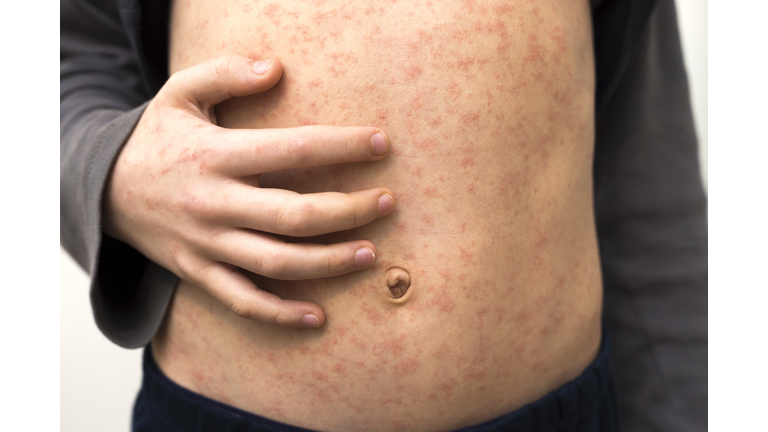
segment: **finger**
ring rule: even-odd
[[[262,92],[274,86],[279,80],[282,74],[282,65],[278,59],[255,60],[241,56],[225,55],[207,61],[175,73],[169,80],[164,88],[181,99],[191,102],[200,107],[204,113],[211,107],[233,97],[240,97]]]
[[[261,290],[250,280],[237,269],[229,265],[221,263],[213,263],[200,272],[195,283],[208,288],[209,292],[221,302],[242,317],[266,323],[289,327],[318,327],[322,325],[325,319],[324,312],[320,306],[315,303],[282,299],[275,295]]]
[[[356,228],[393,212],[395,207],[395,201],[391,192],[383,187],[348,193],[327,192],[323,193],[305,194],[279,189],[263,189],[237,183],[223,191],[218,199],[222,203],[215,215],[218,222],[231,226],[295,237],[309,237]]]
[[[210,259],[228,263],[263,276],[280,280],[302,280],[332,277],[371,267],[376,259],[376,249],[371,242],[362,240],[328,245],[302,243],[298,244],[291,244],[265,234],[246,230],[233,230],[221,234],[214,238],[206,245]]]
[[[371,127],[304,126],[295,128],[250,130],[246,129],[231,130],[221,129],[217,133],[228,149],[217,160],[210,162],[218,167],[220,171],[233,176],[244,176],[291,169],[343,163],[381,160],[388,152],[390,145],[389,137],[379,129]]]

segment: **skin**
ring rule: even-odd
[[[319,327],[325,320],[324,312],[317,304],[283,299],[259,289],[236,268],[279,279],[302,279],[333,276],[370,267],[376,260],[376,247],[369,241],[350,241],[329,245],[284,242],[274,235],[303,237],[354,228],[391,213],[395,205],[392,192],[382,187],[347,193],[300,194],[287,190],[259,188],[259,176],[264,172],[345,162],[377,161],[386,156],[390,141],[380,129],[369,127],[304,127],[289,129],[234,131],[217,127],[214,106],[232,97],[253,94],[269,89],[281,78],[282,66],[278,60],[258,61],[231,55],[213,59],[174,75],[151,102],[116,160],[108,183],[104,207],[105,233],[125,242],[182,278],[203,288],[237,314],[250,319],[293,327]]]
[[[178,0],[172,5],[170,69],[176,82],[194,76],[210,76],[171,85],[177,95],[201,85],[227,87],[216,99],[186,98],[173,106],[217,134],[200,141],[195,133],[172,148],[175,158],[151,172],[157,177],[164,169],[183,170],[162,202],[164,212],[148,219],[144,198],[133,202],[137,222],[140,251],[167,250],[166,256],[189,257],[165,262],[185,269],[165,324],[153,342],[153,352],[162,370],[175,382],[205,396],[282,422],[320,430],[448,430],[489,420],[537,399],[576,376],[593,360],[600,341],[601,284],[592,205],[592,178],[594,78],[588,2],[538,1],[359,2],[197,2]],[[338,140],[367,148],[366,157],[342,149],[343,160],[298,157],[292,150],[270,159],[270,152],[287,148],[272,136],[316,124],[343,127],[373,125],[350,132],[357,138]],[[351,225],[338,225],[334,199],[303,200],[287,213],[296,217],[279,231],[269,199],[276,190],[295,198],[330,192],[362,204]],[[270,78],[272,86],[229,86],[229,78],[248,76],[249,61],[237,56],[212,59],[229,52],[252,59],[281,58],[282,79]],[[307,243],[339,251],[340,272],[321,274]],[[163,144],[192,128],[173,128],[132,163],[156,163]],[[276,316],[295,326],[308,311],[326,320],[318,330],[270,325]],[[376,261],[363,271],[353,272],[354,253],[362,245],[376,253]],[[371,136],[385,130],[390,146],[385,159],[371,156]],[[386,219],[374,210],[381,194],[397,197],[397,207]],[[259,306],[261,299],[294,308],[284,315]],[[269,248],[278,244],[287,251],[271,266]],[[310,147],[320,153],[337,148],[332,139]],[[158,126],[149,121],[141,130],[148,141]],[[201,277],[209,268],[221,269],[221,279]],[[173,255],[174,240],[191,253]],[[158,181],[148,177],[145,193]],[[189,164],[185,158],[196,153],[202,155]],[[122,186],[142,184],[139,176]],[[235,183],[242,195],[228,191]]]

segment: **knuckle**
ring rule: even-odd
[[[178,271],[180,278],[192,282],[199,283],[206,270],[205,266],[201,267],[190,255],[181,253],[172,253],[172,259]]]
[[[201,226],[190,229],[190,232],[186,236],[186,240],[192,249],[203,255],[209,255],[212,253],[220,253],[222,244],[224,244],[221,239],[226,231],[221,229],[213,230],[210,227]]]
[[[338,209],[333,218],[338,221],[339,225],[344,229],[350,229],[358,227],[362,224],[364,215],[357,203],[353,201],[349,202],[345,200],[344,205]]]
[[[198,87],[206,72],[206,68],[199,65],[195,65],[175,72],[170,75],[168,79],[159,92],[157,96],[164,95],[169,96],[173,99],[189,97],[194,93],[191,90]]]
[[[214,59],[213,64],[214,73],[221,79],[225,79],[231,76],[233,72],[234,55],[223,55]]]
[[[278,278],[285,274],[287,270],[287,264],[285,254],[281,251],[276,251],[267,251],[261,254],[257,260],[257,264],[261,274],[268,277]]]
[[[230,299],[228,306],[234,313],[241,317],[246,318],[251,318],[254,314],[252,304],[246,296],[235,296]]]
[[[359,149],[359,142],[353,134],[349,133],[344,134],[343,141],[344,141],[346,156],[348,160],[353,160],[357,159],[356,157],[359,152],[358,147]]]
[[[170,106],[177,106],[187,97],[191,72],[185,69],[174,73],[169,78],[154,98],[150,104],[158,104]]]
[[[175,72],[170,76],[161,90],[160,93],[161,94],[167,91],[175,88],[180,85],[184,82],[185,78],[189,73],[187,69],[184,69],[179,71]]]
[[[271,306],[265,313],[265,322],[270,322],[274,325],[279,326],[290,324],[292,322],[291,318],[292,318],[290,311],[286,308],[278,306]]]
[[[278,215],[276,224],[279,231],[285,233],[300,237],[309,235],[311,231],[312,221],[315,217],[316,212],[314,206],[309,203],[298,204],[292,203],[282,207]]]
[[[353,203],[349,212],[348,221],[349,226],[353,228],[359,226],[360,217],[359,206]]]
[[[281,150],[283,154],[291,160],[298,162],[305,161],[310,155],[309,143],[305,136],[299,133],[292,134],[283,141]]]
[[[197,195],[191,194],[183,197],[180,204],[183,210],[192,217],[198,219],[208,219],[217,213],[217,206],[210,198]]]
[[[327,254],[327,268],[326,272],[329,277],[343,274],[347,272],[349,267],[348,261],[341,255],[337,253],[329,251]]]

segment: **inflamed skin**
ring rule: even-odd
[[[371,268],[338,277],[305,281],[278,281],[251,274],[258,287],[284,298],[317,302],[326,313],[326,322],[318,329],[288,329],[243,319],[194,285],[180,283],[164,327],[152,345],[159,365],[171,379],[200,394],[275,420],[312,429],[342,431],[449,430],[486,421],[534,401],[578,375],[593,360],[600,342],[601,284],[592,205],[592,184],[594,76],[589,8],[587,0],[307,1],[173,1],[170,39],[171,73],[228,52],[257,59],[280,58],[285,72],[278,85],[263,94],[229,100],[215,108],[219,126],[229,128],[286,128],[315,124],[377,127],[389,136],[391,150],[384,160],[261,174],[258,187],[289,189],[300,193],[349,192],[382,186],[391,190],[398,204],[390,216],[352,230],[292,242],[329,243],[365,239],[377,246],[377,261]]]

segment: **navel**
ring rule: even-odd
[[[411,278],[409,273],[401,267],[393,267],[386,272],[386,283],[393,300],[400,300],[404,301],[407,293],[411,284]]]

